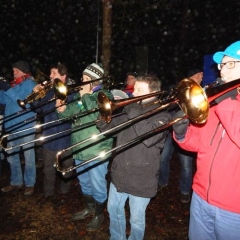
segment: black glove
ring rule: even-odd
[[[186,118],[179,120],[178,122],[174,123],[172,127],[177,139],[179,140],[184,138],[187,131],[187,129],[189,124],[189,120]],[[181,118],[186,115],[184,113],[182,110],[181,110],[180,110],[174,115],[174,119]]]
[[[127,115],[128,119],[132,119],[142,114],[142,104],[134,103],[127,105],[124,107],[124,109]]]
[[[9,83],[4,79],[1,77],[0,78],[0,89],[1,89],[5,91],[6,91],[11,87]]]

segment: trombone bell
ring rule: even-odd
[[[188,118],[193,122],[198,124],[202,124],[206,122],[208,116],[209,110],[209,103],[206,95],[204,91],[199,84],[197,84],[194,80],[187,78],[182,80],[179,84],[177,88],[177,97],[179,101],[179,104],[181,108]]]
[[[64,101],[66,100],[68,91],[67,87],[60,79],[56,78],[55,80],[54,78],[53,84],[54,92],[56,96],[56,98],[61,100]]]

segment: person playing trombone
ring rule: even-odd
[[[107,187],[106,176],[108,169],[108,161],[102,162],[96,160],[77,169],[78,177],[85,203],[85,208],[81,211],[75,213],[71,216],[75,220],[80,220],[88,217],[94,215],[91,221],[86,226],[87,231],[93,231],[98,229],[101,225],[104,219],[104,215],[103,211],[107,197]],[[75,114],[93,109],[98,107],[97,95],[102,90],[109,98],[113,98],[112,94],[104,88],[98,79],[104,77],[104,70],[100,65],[93,63],[88,65],[83,72],[82,79],[82,83],[87,82],[92,80],[94,82],[81,86],[79,93],[75,94],[75,99],[80,97],[80,100],[67,105],[62,105],[61,100],[57,100],[56,104],[59,117],[62,118],[74,115]],[[113,141],[111,138],[106,139],[104,136],[91,143],[76,147],[73,150],[73,156],[76,165],[98,155],[102,150],[111,150]],[[100,133],[95,124],[90,127],[84,128],[73,132],[71,136],[72,144],[75,144],[90,137],[90,136]],[[76,119],[72,125],[72,128],[86,124],[97,120],[98,112],[92,113]]]
[[[58,151],[62,149],[70,146],[70,132],[66,133],[63,133],[57,136],[54,136],[43,142],[43,171],[44,175],[43,188],[44,195],[39,198],[36,205],[43,205],[50,202],[58,206],[66,201],[67,197],[66,194],[68,193],[71,183],[70,179],[72,172],[67,173],[64,177],[58,174],[60,178],[60,185],[59,190],[56,196],[55,192],[56,174],[56,170],[54,167],[54,163],[55,157]],[[39,116],[43,115],[43,123],[53,122],[49,125],[44,125],[42,133],[43,137],[53,135],[60,132],[71,128],[71,122],[69,121],[59,122],[55,121],[58,120],[58,116],[55,110],[55,101],[49,101],[55,97],[55,92],[54,88],[47,91],[44,97],[32,103],[32,106],[35,112],[39,113]],[[68,70],[66,65],[61,63],[57,63],[52,65],[50,71],[50,80],[59,79],[63,84],[67,84],[68,74]],[[71,151],[66,151],[63,156],[64,157],[63,166],[68,167],[72,166],[73,160]],[[39,90],[43,89],[43,85],[39,84],[33,89],[36,94]],[[72,100],[73,96],[74,95],[70,94],[67,99],[67,103]]]
[[[151,198],[157,194],[158,180],[160,164],[159,159],[160,151],[163,147],[168,130],[163,130],[148,138],[144,139],[125,149],[117,152],[111,166],[111,180],[107,206],[110,218],[110,240],[121,239],[126,239],[126,234],[125,203],[128,198],[131,212],[130,220],[131,228],[128,239],[135,239],[140,240],[144,238],[145,226],[145,212]],[[116,146],[119,146],[153,130],[168,123],[171,119],[170,114],[166,111],[162,111],[135,123],[117,132],[116,137]],[[158,95],[145,99],[140,102],[127,105],[124,108],[124,114],[113,118],[109,124],[102,121],[98,122],[97,126],[102,132],[115,127],[126,121],[131,120],[140,115],[148,112],[159,106]],[[136,97],[143,96],[150,93],[159,92],[161,88],[161,83],[155,75],[137,76],[134,87],[133,96]]]
[[[200,126],[195,124],[189,124],[189,120],[184,118],[173,125],[174,134],[174,138],[181,147],[189,151],[197,152],[197,168],[193,182],[193,192],[190,209],[189,240],[215,239],[222,240],[229,239],[234,240],[238,240],[240,235],[240,190],[239,186],[240,178],[240,140],[239,136],[240,128],[240,98],[239,91],[236,87],[216,98],[214,104],[211,103],[211,107],[205,124]],[[223,84],[217,87],[206,89],[209,96],[212,90],[217,93],[217,89],[226,86],[226,91],[235,80],[239,81],[240,77],[240,40],[233,43],[222,52],[218,52],[213,55],[213,59],[218,65]],[[180,111],[176,114],[179,117],[184,114]]]
[[[24,195],[32,195],[34,192],[34,187],[36,179],[35,155],[34,144],[29,144],[28,146],[24,146],[23,149],[25,160],[25,168],[24,175],[22,172],[19,154],[20,150],[20,147],[8,151],[7,161],[9,162],[11,171],[11,177],[10,184],[6,186],[1,189],[2,192],[9,192],[21,188],[25,183],[25,190]],[[22,110],[16,101],[19,99],[23,99],[31,93],[36,83],[30,73],[30,68],[29,64],[25,61],[20,60],[12,65],[13,69],[14,79],[11,83],[11,87],[3,88],[6,90],[0,90],[0,103],[5,104],[5,108],[4,117],[7,117]],[[9,148],[10,147],[26,142],[32,141],[35,137],[35,130],[30,130],[26,133],[12,134],[11,137],[9,135],[7,144]],[[12,128],[20,123],[24,123],[24,120],[34,118],[36,114],[32,111],[26,112],[28,113],[18,115],[14,118],[9,119],[4,122],[5,131],[10,132]],[[25,124],[20,125],[18,129],[21,130],[33,127],[36,123],[36,121],[32,121]]]

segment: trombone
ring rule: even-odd
[[[215,104],[215,99],[230,91],[239,87],[240,85],[240,79],[221,85],[209,93],[209,97],[208,99],[204,91],[201,86],[191,79],[186,78],[182,80],[179,84],[177,88],[177,97],[173,101],[160,106],[144,114],[140,115],[135,118],[128,121],[120,125],[91,137],[68,148],[62,150],[57,153],[54,166],[56,167],[57,171],[61,172],[64,176],[68,172],[72,171],[97,159],[103,159],[104,161],[106,155],[114,151],[124,149],[129,146],[133,145],[133,144],[151,136],[158,132],[163,130],[171,126],[175,123],[185,118],[189,118],[193,122],[197,124],[204,124],[207,120],[209,112],[209,108]],[[97,138],[99,136],[104,135],[122,128],[123,126],[127,126],[143,118],[145,118],[157,112],[162,110],[175,103],[177,103],[182,110],[186,114],[182,117],[174,120],[149,132],[144,134],[121,145],[117,146],[106,152],[102,152],[97,156],[75,166],[70,167],[65,169],[61,167],[60,162],[62,153],[78,145]],[[105,107],[100,110],[100,113],[103,113],[103,118],[107,123],[111,118],[111,105],[105,97],[103,102],[107,102],[106,103]],[[125,103],[121,102],[121,106],[129,104],[128,98]],[[142,99],[149,97],[149,93],[148,95],[142,96]],[[101,95],[99,100],[101,101]]]
[[[65,85],[61,80],[57,78],[52,81],[48,76],[49,81],[44,81],[42,85],[43,87],[44,88],[36,92],[33,92],[29,95],[28,95],[26,99],[22,100],[17,100],[18,103],[21,108],[26,109],[26,104],[30,103],[44,97],[49,90],[53,88],[54,88],[54,90],[56,95],[57,96],[51,100],[53,101],[57,99],[57,98],[62,100],[62,101],[66,100],[67,94],[71,94],[71,93],[79,91],[82,87],[84,85],[98,81],[104,80],[106,80],[102,82],[105,83],[110,84],[110,77],[102,77],[97,79],[84,82],[81,83],[80,86],[72,88],[71,91],[69,91],[67,90],[71,87]],[[44,75],[47,77],[45,74]]]
[[[52,135],[46,136],[42,136],[37,139],[35,139],[31,141],[17,145],[9,147],[4,147],[3,143],[5,139],[6,138],[10,136],[28,131],[32,129],[38,129],[43,126],[46,126],[50,124],[66,120],[73,120],[73,121],[80,117],[99,111],[99,108],[95,108],[84,112],[81,112],[71,116],[49,122],[48,123],[38,124],[33,127],[24,129],[19,131],[3,135],[1,139],[0,140],[0,146],[6,151],[19,147],[24,146],[31,143],[39,141],[42,141],[48,138],[70,131],[72,129],[67,129],[67,130],[56,133]],[[54,79],[52,86],[54,89],[56,97],[46,102],[48,103],[56,99],[57,98],[61,99],[65,105],[64,101],[66,101],[67,95],[74,92],[79,91],[82,87],[84,85],[98,81],[104,80],[103,81],[104,84],[111,84],[111,80],[110,77],[103,77],[97,79],[84,82],[79,86],[74,88],[69,92],[68,91],[68,87],[62,83],[62,81],[58,79]],[[34,98],[36,100],[40,98],[39,92],[34,92],[28,96],[25,100],[21,100],[23,107],[27,103],[28,103],[32,102]],[[74,129],[74,130],[78,130],[84,126],[79,126],[75,128]],[[29,121],[27,120],[34,120],[32,119],[27,119],[23,122],[25,123]],[[49,113],[50,112],[55,109],[51,109],[53,110],[49,110]],[[80,99],[76,99],[72,101],[75,101]],[[44,92],[47,89],[43,89]],[[96,122],[92,123],[93,124]]]
[[[34,109],[30,107],[28,108],[26,108],[26,104],[29,103],[33,102],[33,101],[38,99],[44,97],[47,91],[48,90],[50,89],[52,84],[51,81],[50,77],[45,74],[38,69],[37,72],[36,76],[35,78],[37,82],[42,82],[42,87],[43,85],[44,89],[38,92],[32,92],[26,99],[22,100],[18,99],[17,102],[18,104],[23,110],[11,114],[0,119],[0,121],[4,121],[5,122],[9,121],[13,119],[17,116],[25,114]],[[47,102],[39,104],[39,106],[41,106],[55,100],[55,99],[51,100],[48,100]],[[38,106],[34,107],[35,108]]]
[[[104,106],[108,104],[106,102],[107,100],[110,105],[111,103],[111,118],[112,116],[112,112],[118,108],[124,106],[125,99],[117,100],[109,100],[101,91],[98,96],[98,108],[95,108],[87,111],[81,112],[71,116],[45,123],[41,124],[38,124],[33,127],[24,129],[19,131],[8,134],[3,135],[1,139],[0,140],[0,146],[6,151],[29,144],[35,142],[42,141],[49,138],[54,136],[55,137],[63,133],[68,132],[71,130],[71,132],[86,128],[87,127],[96,124],[96,121],[94,121],[83,126],[83,125],[75,127],[72,129],[67,129],[63,131],[51,135],[45,136],[41,136],[38,138],[28,142],[13,146],[9,147],[6,147],[2,144],[7,142],[4,139],[12,135],[22,133],[28,131],[32,129],[38,129],[41,127],[46,126],[50,124],[59,122],[67,120],[71,120],[73,121],[80,117],[82,117],[95,112],[100,111],[101,116],[104,116],[106,111]],[[175,89],[171,89],[170,91],[161,91],[156,93],[152,93],[148,95],[148,97],[155,96],[161,96],[159,97],[161,100],[161,97],[165,97],[165,102],[163,102],[163,104],[170,101],[174,99],[176,93]],[[146,94],[144,97],[137,97],[129,98],[128,101],[130,103],[136,102],[145,98],[146,98]],[[124,113],[120,113],[118,114],[114,114],[113,118],[114,117],[122,114]],[[107,120],[110,121],[110,118]],[[88,81],[91,82],[93,81]]]
[[[34,101],[40,99],[38,98],[43,98],[46,94],[52,87],[54,83],[53,83],[51,78],[42,72],[38,69],[36,78],[37,82],[42,78],[44,78],[44,81],[40,81],[43,82],[41,84],[43,88],[38,91],[34,92],[33,92],[29,95],[28,95],[26,99],[22,100],[18,99],[17,102],[20,107],[25,110],[26,110],[26,104],[31,103]],[[58,80],[60,81],[59,78]]]

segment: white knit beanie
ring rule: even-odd
[[[88,65],[84,71],[83,70],[83,75],[86,75],[90,77],[92,81],[93,80],[98,79],[98,78],[102,78],[104,74],[104,70],[103,69],[99,64],[93,63],[89,65]]]

